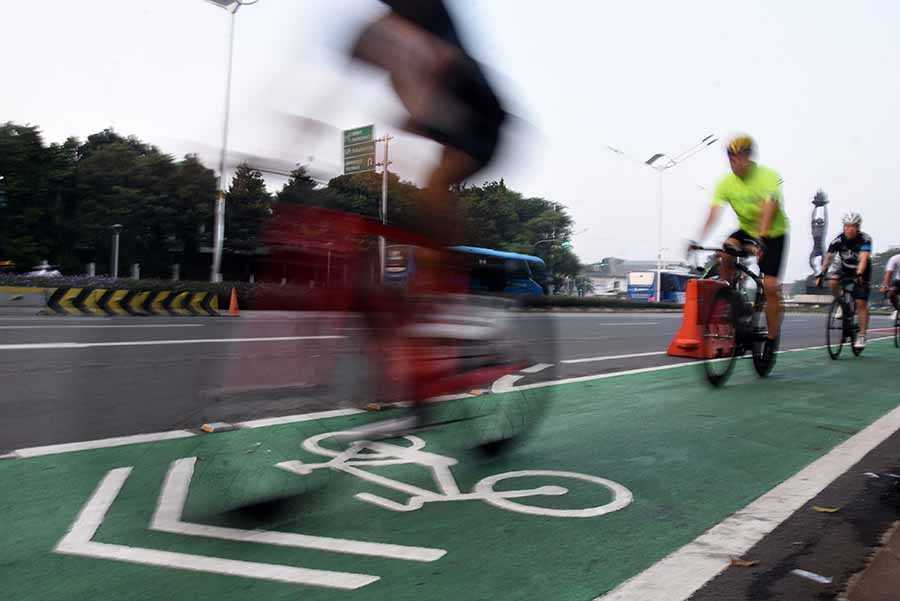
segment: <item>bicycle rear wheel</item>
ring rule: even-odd
[[[425,427],[458,432],[450,437],[465,442],[485,455],[494,456],[507,451],[527,439],[540,423],[555,395],[556,388],[547,384],[556,378],[556,351],[555,318],[545,313],[523,313],[516,310],[529,301],[482,298],[469,301],[475,305],[495,303],[497,307],[495,320],[502,332],[483,347],[468,341],[458,341],[452,351],[459,357],[475,358],[480,355],[494,357],[497,361],[470,371],[463,369],[452,375],[444,384],[454,380],[453,390],[445,389],[440,394],[462,393],[444,402],[432,402],[427,404]]]
[[[706,312],[702,327],[704,367],[706,377],[709,383],[717,387],[724,385],[733,370],[739,352],[738,327],[738,321],[740,314],[740,299],[729,289],[724,289],[716,292]]]
[[[841,353],[845,337],[845,330],[843,317],[839,318],[835,316],[841,305],[840,299],[835,299],[832,303],[828,313],[826,328],[826,344],[830,358],[834,360],[838,359]]]
[[[894,343],[896,348],[900,348],[900,313],[899,311],[896,318],[895,316],[894,327]]]

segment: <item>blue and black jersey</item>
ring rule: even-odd
[[[827,252],[835,256],[840,262],[841,269],[846,273],[855,272],[859,266],[860,254],[864,252],[872,252],[873,247],[871,237],[863,232],[859,232],[857,236],[851,240],[845,237],[843,233],[837,236],[829,245]],[[871,278],[871,260],[868,261],[864,275],[867,280]]]

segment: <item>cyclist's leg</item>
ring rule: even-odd
[[[765,275],[763,281],[766,299],[765,311],[766,315],[768,332],[768,338],[772,340],[777,340],[780,335],[780,330],[783,314],[783,304],[781,294],[781,282],[777,277]]]
[[[827,281],[833,297],[837,299],[840,297],[841,292],[839,279],[833,274],[829,274]]]
[[[763,238],[765,249],[759,263],[760,270],[764,277],[764,287],[766,295],[766,312],[769,341],[775,341],[779,339],[784,310],[781,292],[781,282],[780,277],[783,265],[787,235],[773,238]]]
[[[900,302],[898,302],[898,290],[900,290],[900,284],[895,284],[889,289],[888,296],[890,301],[895,310],[900,309]]]
[[[866,336],[869,319],[869,313],[868,302],[870,294],[870,283],[867,281],[861,284],[856,286],[854,290],[854,295],[858,317],[859,317],[860,335]]]

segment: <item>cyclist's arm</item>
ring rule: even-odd
[[[712,204],[709,208],[708,214],[697,241],[702,243],[702,242],[706,237],[709,231],[716,222],[721,212],[721,204]]]
[[[893,276],[893,270],[888,270],[886,269],[884,273],[881,288],[886,289],[888,288]]]
[[[763,202],[763,209],[760,218],[758,229],[760,237],[766,237],[776,214],[778,209],[778,203],[774,198],[768,197]]]
[[[833,252],[828,252],[823,258],[821,266],[820,276],[824,277],[827,273],[828,267],[833,259]]]
[[[859,263],[857,269],[857,276],[862,276],[865,272],[868,265],[870,255],[870,251],[864,251],[860,253],[859,259]]]

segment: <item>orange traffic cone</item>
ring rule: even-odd
[[[717,289],[725,284],[716,280],[700,279],[691,279],[687,283],[683,313],[683,318],[681,326],[668,347],[667,354],[673,356],[695,358],[704,358],[702,344],[702,327],[705,314],[700,309],[700,305],[707,307]]]
[[[230,299],[229,308],[228,312],[230,316],[239,316],[238,298],[237,300],[236,288],[232,288]]]

